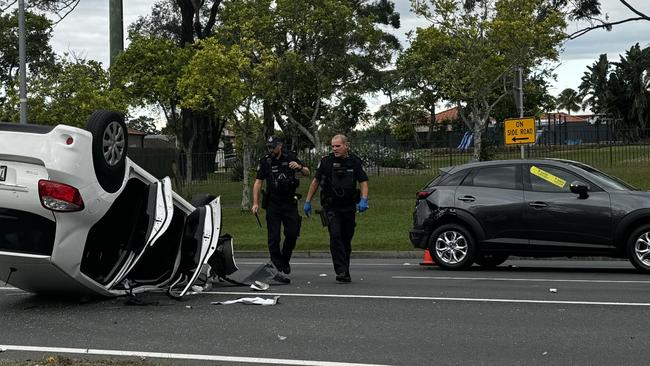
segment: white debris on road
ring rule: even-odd
[[[280,296],[274,296],[273,298],[265,299],[260,297],[248,298],[240,298],[235,300],[231,300],[218,302],[211,302],[211,304],[216,305],[228,305],[237,303],[241,303],[247,305],[257,305],[268,306],[276,304]]]

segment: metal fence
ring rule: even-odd
[[[537,143],[524,146],[525,158],[560,158],[580,161],[599,168],[618,167],[650,167],[650,130],[616,130],[607,125],[572,125],[564,123],[537,126]],[[470,162],[473,152],[472,143],[466,144],[468,131],[438,131],[427,140],[397,141],[391,136],[377,136],[363,140],[351,140],[352,151],[363,159],[367,173],[372,176],[409,175],[432,175],[442,167]],[[207,184],[240,181],[243,176],[241,156],[237,155],[226,166],[216,158],[216,152],[194,154],[192,161],[193,171],[193,184]],[[186,162],[185,156],[175,150],[131,149],[128,154],[134,161],[157,177],[169,176],[179,184],[183,182]],[[491,160],[500,159],[517,159],[521,157],[520,146],[504,145],[503,130],[499,125],[488,129],[483,138],[487,158]],[[298,152],[300,159],[314,171],[323,154],[308,150]],[[250,165],[255,168],[260,151]]]

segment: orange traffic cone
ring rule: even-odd
[[[429,265],[427,266],[435,265],[435,262],[434,262],[429,250],[424,250],[424,256],[422,262],[419,264],[422,265]]]

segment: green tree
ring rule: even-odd
[[[0,120],[9,121],[16,121],[20,118],[18,112],[19,106],[19,101],[16,96],[19,83],[18,30],[18,20],[15,12],[11,13],[0,13]],[[52,24],[46,17],[26,11],[26,53],[28,77],[39,74],[52,67],[55,62],[54,54],[49,44],[52,34]]]
[[[429,113],[427,141],[430,140],[436,128],[436,105],[443,97],[442,92],[435,81],[427,76],[434,72],[435,64],[441,61],[447,55],[443,54],[431,54],[429,51],[431,45],[425,41],[414,42],[411,47],[403,52],[399,57],[397,61],[397,74],[400,79],[399,90],[408,92],[415,103],[419,104]]]
[[[30,112],[30,119],[33,123],[54,125],[61,123],[81,127],[85,125],[88,116],[97,109],[112,109],[127,114],[127,103],[121,91],[109,87],[109,81],[108,72],[103,69],[100,63],[92,60],[71,60],[63,59],[57,63],[57,66],[47,71],[34,76],[30,81],[30,91],[28,105]]]
[[[147,116],[142,115],[135,118],[130,119],[126,122],[128,127],[145,133],[149,135],[159,134],[160,132],[156,126],[154,118]]]
[[[227,3],[222,14],[222,27],[228,31],[235,44],[238,34],[245,28],[252,29],[251,35],[260,43],[273,50],[278,60],[277,68],[270,76],[275,88],[264,97],[263,107],[267,134],[277,122],[285,132],[295,128],[315,146],[322,148],[321,137],[319,131],[325,120],[332,121],[338,120],[336,116],[327,116],[328,112],[340,114],[340,109],[328,104],[347,95],[359,95],[377,86],[379,70],[390,64],[391,57],[400,46],[396,38],[380,28],[378,23],[394,27],[399,26],[399,18],[391,1],[311,0],[304,1],[282,0],[240,0]]]
[[[527,69],[543,67],[543,61],[558,59],[557,47],[564,37],[565,20],[562,12],[544,7],[542,0],[510,0],[476,1],[480,6],[464,6],[453,0],[430,0],[426,2],[411,1],[417,13],[431,21],[431,27],[418,30],[412,47],[421,59],[437,60],[426,69],[422,70],[423,77],[438,88],[447,99],[460,106],[461,118],[474,133],[474,148],[473,159],[479,160],[482,142],[482,136],[493,109],[504,97],[512,95],[510,86],[514,69],[520,67]]]
[[[223,118],[231,118],[242,139],[244,177],[241,208],[246,211],[250,205],[250,190],[249,173],[251,169],[253,139],[255,135],[255,123],[258,119],[254,115],[252,107],[259,95],[264,93],[268,86],[267,76],[270,69],[274,69],[276,60],[270,52],[265,50],[263,46],[253,40],[244,39],[237,45],[223,45],[215,37],[198,42],[198,49],[185,69],[179,84],[182,95],[181,105],[196,111],[210,111]],[[257,60],[253,64],[250,60]]]
[[[593,112],[599,114],[606,113],[608,102],[608,81],[610,70],[610,65],[606,54],[601,54],[598,61],[597,61],[592,65],[587,67],[588,71],[584,73],[581,79],[581,83],[579,87],[579,91],[580,95],[584,100],[582,107],[590,107]]]
[[[610,113],[615,116],[619,117],[620,122],[619,126],[629,128],[648,128],[650,121],[650,90],[648,80],[650,72],[650,47],[641,49],[638,43],[625,52],[624,56],[620,56],[620,61],[613,63],[615,66],[614,74],[610,76],[610,94],[613,100],[610,106]]]
[[[572,111],[575,112],[580,111],[582,102],[582,98],[579,93],[575,90],[571,88],[566,88],[558,95],[557,100],[557,105],[558,109],[565,109],[570,116]]]
[[[37,73],[41,70],[54,64],[54,54],[49,43],[52,36],[52,23],[44,16],[26,12],[26,54],[29,71],[32,73]],[[18,50],[18,22],[16,12],[9,14],[0,14],[0,82],[5,84],[17,78],[19,69]]]
[[[548,72],[534,73],[528,70],[524,72],[523,77],[524,111],[524,115],[529,116],[540,116],[543,114],[556,109],[556,99],[548,92],[551,87],[548,81],[550,77]],[[515,103],[515,99],[507,97],[501,100],[493,109],[492,116],[497,122],[501,122],[508,118],[519,116],[519,112]]]
[[[156,68],[156,79],[165,81],[159,85],[175,85],[170,90],[172,98],[156,98],[164,102],[154,102],[160,106],[169,106],[165,113],[168,123],[172,125],[168,130],[174,131],[187,157],[188,149],[198,154],[192,158],[199,160],[201,155],[206,161],[201,164],[194,164],[188,159],[185,173],[186,177],[206,178],[208,171],[204,168],[209,166],[208,161],[214,159],[212,155],[218,147],[219,139],[226,123],[222,116],[210,110],[193,110],[185,104],[180,105],[176,86],[180,79],[179,74],[190,61],[195,41],[206,39],[214,35],[218,14],[223,8],[221,0],[162,0],[155,3],[150,16],[140,18],[129,30],[130,39],[142,38],[146,40],[163,39],[170,43],[164,46],[164,52],[156,52],[146,45],[144,50],[136,50],[135,54],[144,54],[148,60],[156,60],[139,70],[123,63],[120,67],[130,69],[126,73],[131,75],[127,78],[138,78],[134,73],[142,73],[144,78],[148,77],[150,68]],[[150,100],[147,89],[132,89],[131,102],[138,98],[145,102]],[[178,59],[168,59],[162,54],[179,55]],[[171,67],[161,68],[153,67],[150,65],[166,65]],[[158,95],[164,97],[164,92]],[[192,173],[187,171],[193,169]]]
[[[179,141],[184,141],[180,109],[180,94],[177,85],[183,69],[191,57],[191,49],[178,47],[173,41],[153,36],[139,36],[135,35],[129,47],[118,56],[111,68],[111,77],[114,86],[123,90],[131,106],[142,107],[153,105],[158,106],[164,113],[168,126],[177,136]]]
[[[339,133],[350,134],[354,128],[368,121],[369,115],[366,101],[360,95],[352,93],[348,93],[340,97],[338,104],[332,107],[325,115],[321,132],[326,140]]]

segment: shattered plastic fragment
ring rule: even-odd
[[[193,307],[189,305],[184,306],[188,309],[191,309]]]
[[[287,338],[288,337],[284,336],[278,334],[278,339],[282,340],[286,340]]]
[[[326,277],[328,275],[323,273],[322,273],[318,276],[322,277]]]
[[[202,292],[203,291],[203,287],[196,285],[192,285],[194,286],[191,286],[192,291],[198,293]]]
[[[254,281],[254,282],[250,287],[251,289],[259,291],[264,291],[269,289],[269,284],[259,281]]]
[[[557,293],[557,289],[555,288],[551,288],[548,290],[552,293]]]

